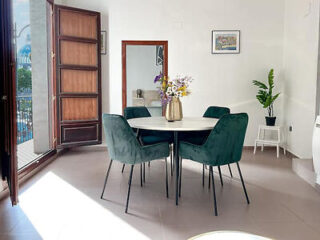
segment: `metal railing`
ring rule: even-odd
[[[29,140],[33,139],[33,131],[32,110],[32,97],[30,96],[17,96],[16,98],[17,112],[17,144],[20,144]]]

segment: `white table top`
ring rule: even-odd
[[[209,130],[213,129],[219,119],[210,118],[196,117],[185,117],[180,121],[169,122],[163,117],[147,117],[145,118],[134,118],[128,120],[129,125],[133,128],[149,130],[170,131],[194,131]]]

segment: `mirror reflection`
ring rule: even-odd
[[[162,45],[126,45],[126,72],[127,88],[126,92],[127,96],[127,106],[146,106],[153,117],[154,116],[162,116],[162,109],[157,84],[154,84],[154,80],[155,76],[163,72],[164,54],[164,50]]]

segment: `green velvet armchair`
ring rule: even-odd
[[[167,163],[166,159],[169,155],[169,143],[165,142],[149,145],[142,146],[137,139],[135,134],[132,129],[127,122],[125,118],[119,115],[107,114],[103,114],[102,118],[103,122],[104,130],[106,138],[106,142],[110,159],[110,163],[107,171],[102,193],[100,198],[103,199],[103,196],[107,182],[112,163],[115,160],[125,164],[130,164],[131,166],[126,206],[125,212],[127,213],[129,201],[131,185],[133,170],[135,165],[158,159],[164,158],[166,166],[166,192],[168,198],[168,182]]]
[[[180,141],[190,142],[191,143],[196,145],[200,145],[204,143],[209,135],[211,131],[198,131],[196,132],[182,132],[180,135]],[[213,106],[209,106],[203,115],[203,117],[220,119],[223,115],[228,114],[230,114],[230,109],[226,107]],[[204,188],[205,170],[205,164],[203,164],[202,175],[202,185]],[[218,168],[219,172],[220,180],[222,186],[223,186],[223,182],[220,165]],[[208,184],[208,188],[210,189],[211,182],[210,171],[209,173]],[[233,177],[231,168],[229,164],[228,165],[228,166],[231,177]],[[181,194],[181,190],[179,190],[179,195]]]
[[[173,141],[173,133],[171,132],[162,131],[144,130],[139,130],[139,134],[136,129],[132,129],[139,135],[138,138],[142,145],[148,145],[163,142],[168,142],[171,144]],[[124,118],[128,120],[134,118],[151,117],[151,115],[147,108],[144,106],[136,106],[132,107],[126,107],[124,110]],[[170,154],[170,158],[171,174],[172,176],[173,169],[172,154]],[[145,183],[145,164],[143,164],[140,168],[142,172],[142,166],[143,168],[143,180]],[[125,166],[125,164],[123,164],[122,171],[123,173]],[[150,161],[148,164],[149,164],[150,167]]]
[[[206,141],[201,145],[197,145],[183,141],[179,143],[179,153],[181,158],[192,160],[209,166],[213,189],[215,215],[217,215],[217,207],[215,189],[213,169],[214,166],[219,166],[236,163],[237,165],[243,188],[248,204],[250,203],[240,169],[239,162],[241,158],[244,140],[248,123],[248,115],[245,113],[240,113],[238,114],[229,114],[222,116],[214,128],[209,135]]]

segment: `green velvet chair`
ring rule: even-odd
[[[179,153],[181,158],[185,159],[189,159],[209,166],[213,189],[214,203],[215,215],[218,216],[215,189],[213,167],[217,165],[217,167],[229,164],[236,163],[238,168],[239,173],[243,188],[248,204],[250,203],[240,169],[239,162],[241,158],[244,140],[248,123],[248,115],[245,113],[241,113],[237,114],[229,114],[222,116],[214,128],[209,135],[206,141],[201,145],[197,145],[187,142],[179,142]]]
[[[153,144],[161,142],[167,142],[172,143],[173,141],[173,135],[171,132],[163,131],[144,130],[140,130],[139,135],[139,136],[141,140],[144,145]],[[126,107],[124,110],[124,118],[128,120],[134,118],[151,117],[151,115],[147,108],[143,106],[140,106],[136,107]],[[136,132],[136,129],[133,130]]]
[[[139,130],[139,141],[144,145],[148,145],[163,142],[168,142],[171,144],[173,141],[173,136],[172,132],[161,131],[145,130]],[[134,118],[151,117],[151,115],[147,108],[144,106],[136,106],[132,107],[126,107],[124,110],[124,118],[128,120]],[[171,163],[170,161],[171,169],[171,174],[172,176],[173,168],[172,157],[170,154]],[[143,180],[145,183],[145,164],[143,164]],[[122,172],[124,171],[125,165],[125,163],[122,168]],[[137,129],[133,129],[135,133],[136,131],[137,133]],[[150,162],[149,165],[150,167]]]
[[[180,141],[190,142],[191,143],[196,145],[200,145],[204,143],[209,135],[211,131],[198,131],[196,132],[182,132],[180,135]],[[213,106],[209,106],[203,115],[203,117],[220,119],[223,115],[228,114],[230,113],[230,109],[226,107]],[[204,188],[205,170],[205,164],[203,164],[202,177],[202,185]],[[218,167],[221,185],[223,186],[223,181],[220,167]],[[210,188],[211,182],[210,173],[209,171],[208,186],[209,190]],[[230,176],[233,177],[233,176],[230,165],[228,163],[229,173],[230,171]],[[181,195],[181,189],[178,194]]]
[[[149,145],[142,146],[136,137],[136,135],[123,116],[110,114],[103,114],[102,118],[103,122],[104,130],[106,138],[106,142],[110,159],[110,163],[106,175],[102,193],[100,198],[103,199],[103,196],[112,164],[114,160],[118,161],[124,164],[130,164],[131,166],[126,206],[125,212],[127,213],[129,201],[131,185],[133,170],[135,165],[147,162],[158,159],[164,158],[166,166],[166,193],[168,198],[168,181],[167,162],[166,157],[170,156],[169,155],[169,143],[165,142]]]

